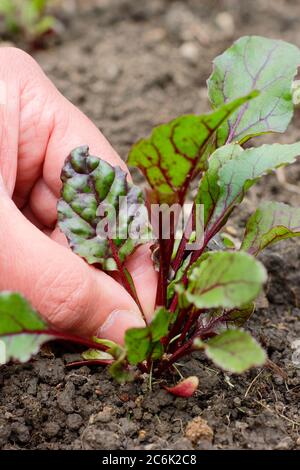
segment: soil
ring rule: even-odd
[[[270,369],[254,369],[242,376],[224,374],[198,354],[181,365],[182,375],[197,375],[200,380],[199,391],[190,399],[176,398],[168,394],[155,381],[150,392],[147,378],[121,386],[115,384],[104,369],[85,367],[70,369],[65,365],[79,356],[69,347],[50,346],[29,364],[2,366],[0,376],[0,448],[7,449],[300,449],[300,365],[292,343],[300,337],[300,242],[290,241],[264,253],[261,257],[270,274],[266,292],[248,326],[265,347],[271,360],[284,370],[286,378]],[[242,0],[189,0],[185,1],[157,0],[142,2],[135,0],[81,2],[80,14],[73,13],[58,44],[34,54],[45,71],[65,96],[82,109],[99,127],[124,158],[132,142],[148,133],[154,125],[184,113],[208,111],[209,107],[204,83],[211,72],[211,61],[235,39],[244,34],[258,34],[288,40],[300,46],[299,18],[300,4],[295,0],[259,0],[251,2]],[[261,198],[278,200],[300,205],[300,196],[298,190],[279,183],[276,175],[270,175],[247,196],[241,213],[231,222],[238,234],[246,218]],[[300,117],[298,111],[293,122],[285,136],[268,137],[268,141],[292,142],[300,137]],[[300,174],[300,164],[284,172],[290,184],[297,185]]]

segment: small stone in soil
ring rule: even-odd
[[[30,434],[29,429],[25,424],[15,423],[12,426],[12,430],[14,433],[16,437],[16,439],[19,443],[24,444],[28,443],[30,439]]]
[[[67,382],[65,387],[63,391],[58,395],[58,399],[57,400],[59,408],[66,413],[72,413],[74,410],[72,402],[73,399],[75,394],[75,387],[73,383],[71,382]]]
[[[81,426],[83,422],[82,418],[79,414],[75,413],[68,415],[66,423],[68,428],[71,430],[78,430]]]
[[[90,424],[94,424],[99,422],[102,423],[108,423],[112,420],[113,412],[113,408],[108,406],[105,406],[102,411],[90,417]]]
[[[211,442],[213,439],[214,434],[213,431],[208,424],[207,421],[202,418],[198,416],[191,421],[187,424],[185,432],[185,436],[194,444],[196,444],[200,441],[206,441]]]
[[[44,433],[47,437],[51,438],[56,436],[58,434],[60,430],[60,426],[58,423],[54,422],[47,422],[44,428]]]
[[[83,450],[117,450],[121,449],[121,442],[119,436],[114,432],[97,429],[95,426],[88,426],[83,433],[82,436]]]
[[[198,63],[199,59],[199,49],[197,45],[195,43],[191,42],[187,42],[183,43],[179,50],[179,51],[181,55],[184,59],[191,64],[195,65]]]
[[[294,444],[294,443],[291,437],[287,436],[278,443],[275,448],[277,450],[289,450],[293,448]]]

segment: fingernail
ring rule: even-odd
[[[144,327],[146,322],[141,318],[137,312],[124,310],[115,310],[109,314],[109,315],[98,331],[97,336],[108,339],[122,345],[124,344],[124,336],[127,329],[131,328],[140,327]]]

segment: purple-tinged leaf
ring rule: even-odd
[[[62,191],[62,197],[58,204],[58,216],[59,226],[66,236],[73,251],[82,257],[90,264],[99,264],[104,270],[111,271],[119,268],[118,262],[122,265],[126,258],[135,250],[137,246],[150,240],[151,236],[142,190],[127,181],[127,174],[119,167],[113,167],[107,162],[89,154],[87,145],[73,150],[66,160],[61,176],[63,184]]]

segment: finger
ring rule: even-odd
[[[140,312],[134,301],[126,291],[108,275],[90,267],[81,259],[69,250],[50,239],[29,222],[19,211],[4,191],[1,195],[0,214],[0,225],[6,229],[0,231],[0,242],[1,246],[0,259],[2,275],[0,279],[0,290],[14,290],[19,291],[27,297],[46,320],[57,328],[74,332],[84,335],[89,335],[99,334],[115,341],[122,342],[125,330],[131,327],[138,327],[144,325]]]
[[[150,244],[139,246],[126,263],[126,267],[130,273],[133,280],[140,303],[143,311],[148,321],[152,319],[155,307],[155,303],[158,277],[157,272],[155,271],[151,257]]]

